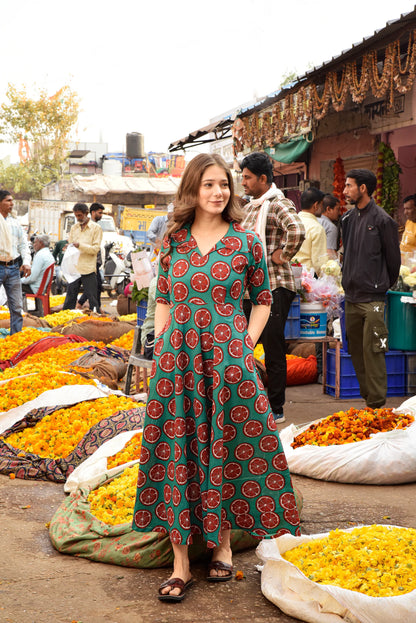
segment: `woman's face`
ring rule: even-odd
[[[222,213],[227,205],[230,198],[230,190],[227,176],[224,169],[217,165],[210,165],[205,171],[202,177],[199,190],[197,211],[214,216]]]

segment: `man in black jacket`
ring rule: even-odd
[[[354,169],[347,173],[344,194],[348,201],[356,205],[344,215],[341,223],[344,252],[342,284],[345,292],[345,319],[348,348],[360,387],[360,392],[368,407],[379,408],[385,404],[387,389],[387,378],[385,360],[385,353],[388,348],[388,332],[384,322],[385,295],[388,289],[392,287],[398,278],[401,261],[397,223],[370,198],[376,187],[376,177],[371,171],[364,169]]]

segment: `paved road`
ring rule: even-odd
[[[244,571],[247,580],[239,582],[234,581],[221,585],[212,585],[204,581],[205,563],[201,562],[193,568],[197,582],[182,604],[161,604],[156,598],[158,585],[169,575],[167,569],[137,570],[98,563],[59,554],[51,546],[46,525],[64,498],[63,487],[54,483],[13,480],[0,475],[0,549],[2,558],[0,580],[0,623],[210,623],[222,621],[239,623],[294,622],[263,597],[260,590],[260,574],[254,569],[258,561],[254,549],[235,556],[235,567]],[[304,509],[302,513],[303,532],[314,533],[358,523],[390,523],[416,528],[416,484],[393,486],[368,486],[331,483],[296,476],[292,479],[304,496]],[[302,423],[327,415],[343,408],[363,406],[363,401],[337,401],[323,394],[320,384],[287,389],[286,422]],[[387,406],[399,406],[405,398],[389,398]]]

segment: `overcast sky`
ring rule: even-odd
[[[110,151],[124,151],[126,132],[139,132],[144,134],[145,151],[166,151],[170,143],[209,123],[210,119],[251,100],[277,90],[285,73],[295,71],[301,75],[311,67],[320,64],[384,27],[386,22],[414,9],[414,0],[350,0],[343,2],[328,0],[187,0],[73,0],[66,2],[55,0],[21,0],[2,4],[2,69],[0,79],[0,102],[3,98],[8,84],[45,87],[51,94],[67,83],[80,95],[82,112],[74,139],[84,142],[107,141]]]

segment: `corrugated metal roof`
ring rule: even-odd
[[[180,180],[172,177],[163,178],[131,177],[96,175],[88,176],[78,175],[72,177],[73,184],[76,189],[88,194],[103,195],[110,193],[126,193],[143,194],[147,193],[170,194],[175,194]]]
[[[295,90],[301,85],[318,79],[347,61],[359,56],[369,49],[374,49],[378,42],[384,47],[404,34],[408,34],[411,27],[416,27],[416,9],[410,12],[401,14],[400,18],[387,22],[385,27],[375,31],[373,35],[364,38],[361,42],[355,43],[348,49],[317,66],[300,76],[293,82],[280,89],[269,94],[259,101],[252,105],[241,109],[236,108],[239,116],[245,116],[264,109],[286,96],[290,91]],[[214,127],[220,126],[221,120],[191,133],[186,138],[171,143],[168,151],[173,151],[186,148],[187,144],[195,144],[193,137],[201,137],[205,134],[212,132]],[[231,127],[234,118],[229,115],[221,121]],[[207,141],[199,141],[199,144]]]

